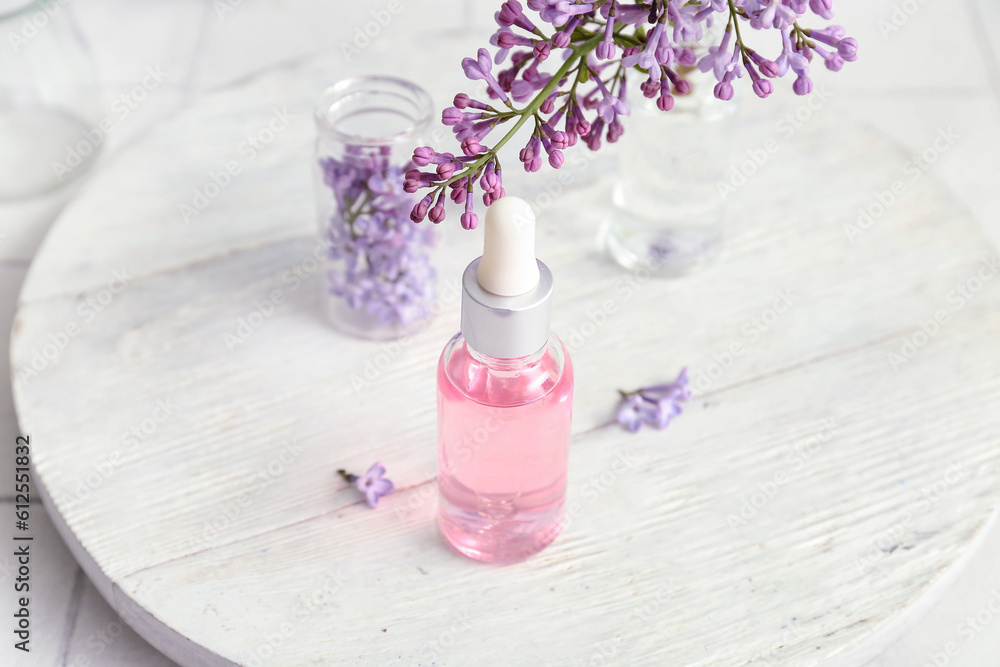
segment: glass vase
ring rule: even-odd
[[[684,274],[712,260],[722,247],[726,214],[724,192],[720,187],[731,164],[736,100],[722,101],[715,98],[713,92],[715,81],[713,75],[690,68],[680,74],[693,85],[689,95],[675,97],[675,106],[669,111],[660,111],[653,100],[642,98],[635,103],[624,134],[620,140],[619,176],[613,190],[611,211],[601,225],[599,243],[616,262],[632,271],[642,267],[655,275],[668,276]]]
[[[66,0],[0,0],[0,30],[4,43],[0,51],[0,200],[11,200],[42,194],[69,182],[84,172],[98,155],[106,132],[98,118],[99,96],[92,60],[76,26]]]
[[[317,129],[316,159],[319,223],[326,254],[322,308],[329,322],[343,332],[359,337],[381,340],[401,337],[426,322],[435,290],[435,272],[430,258],[434,235],[429,223],[415,224],[408,217],[419,196],[403,192],[404,173],[413,166],[410,158],[429,128],[433,112],[432,98],[420,87],[402,79],[380,76],[362,76],[341,81],[324,92],[315,113]]]

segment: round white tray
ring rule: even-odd
[[[553,329],[569,343],[578,373],[568,501],[572,520],[553,546],[526,563],[500,568],[469,562],[445,548],[435,529],[435,369],[438,352],[458,326],[457,279],[482,242],[451,219],[439,229],[444,312],[406,346],[349,339],[329,330],[318,316],[309,109],[322,87],[345,74],[340,57],[273,70],[206,97],[128,148],[96,175],[51,231],[25,282],[11,346],[20,427],[32,436],[36,482],[62,535],[102,594],[142,636],[182,665],[519,664],[801,665],[868,651],[861,640],[878,628],[887,632],[966,555],[999,498],[1000,288],[993,250],[956,200],[885,138],[824,107],[788,136],[777,106],[753,106],[758,120],[744,124],[746,149],[774,138],[779,148],[739,192],[741,214],[729,226],[726,251],[713,267],[682,279],[653,282],[612,265],[593,246],[610,187],[606,160],[567,165],[568,186],[546,176],[521,182],[509,170],[508,191],[535,198],[547,188],[566,191],[541,210],[539,252],[558,278]],[[612,420],[617,390],[671,379],[686,364],[703,390],[669,430],[628,434]],[[335,475],[338,467],[360,472],[382,459],[399,489],[374,512]],[[428,81],[433,61],[465,55],[443,47],[394,65],[373,47],[351,72],[384,70]],[[852,242],[845,231],[862,206],[874,210],[873,224]],[[195,191],[207,196],[205,208],[185,223],[180,206],[197,204]],[[232,161],[240,170],[219,191],[209,186]],[[440,101],[458,78],[433,78]]]

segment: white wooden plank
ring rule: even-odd
[[[997,339],[1000,317],[975,320],[952,340],[936,339],[903,375],[885,376],[883,346],[875,346],[809,366],[796,377],[784,374],[715,395],[709,407],[695,407],[667,433],[647,431],[633,437],[614,429],[601,429],[574,440],[569,502],[580,507],[577,517],[554,546],[531,561],[510,568],[485,568],[449,553],[431,523],[435,503],[422,499],[433,487],[414,487],[387,499],[381,512],[357,506],[129,575],[122,591],[144,607],[157,609],[197,642],[215,646],[232,662],[248,661],[257,639],[288,628],[274,659],[290,665],[363,658],[371,664],[429,664],[434,659],[466,665],[485,653],[537,664],[588,664],[622,634],[615,651],[619,664],[737,664],[766,658],[774,664],[805,665],[865,636],[904,606],[956,555],[950,544],[970,538],[994,504],[998,478],[1000,415],[976,426],[980,444],[959,454],[955,446],[962,429],[955,415],[940,410],[913,429],[897,428],[876,439],[883,424],[904,424],[939,400],[922,389],[945,381],[961,403],[997,401],[1000,381],[995,371],[976,364],[978,341]],[[783,470],[789,478],[768,503],[735,534],[726,519],[760,483]],[[935,456],[953,459],[969,473],[944,492],[949,511],[920,511],[921,488],[944,478]],[[854,559],[866,557],[902,513],[916,514],[889,553],[880,550],[872,566],[858,570]],[[820,413],[834,419],[838,427],[799,470],[786,457],[821,431]],[[198,614],[179,590],[196,591],[207,603]],[[224,622],[238,614],[246,621],[237,629]],[[646,615],[636,619],[632,611],[648,602]],[[268,582],[265,590],[253,588],[258,577]],[[876,392],[843,391],[868,386]],[[662,586],[662,605],[653,602]],[[631,467],[615,464],[620,455]]]
[[[930,99],[922,92],[879,98],[849,94],[840,100],[852,116],[870,123],[904,145],[911,156],[930,150],[942,130],[954,133],[954,143],[930,165],[927,173],[941,179],[958,197],[988,234],[994,245],[1000,247],[1000,222],[995,213],[1000,205],[1000,193],[992,185],[1000,175],[1000,160],[994,151],[983,151],[983,145],[1000,145],[1000,102],[994,93],[988,89],[978,93],[960,96],[957,100],[951,97],[934,97]],[[911,113],[916,103],[922,108],[919,114]]]
[[[910,628],[880,656],[865,667],[893,667],[897,665],[921,664],[928,660],[946,661],[951,667],[977,667],[990,664],[1000,650],[1000,636],[989,630],[997,620],[998,597],[1000,593],[1000,572],[997,572],[995,555],[1000,549],[1000,515],[994,515],[988,534],[984,536],[984,543],[972,560],[962,571],[954,587],[926,615]],[[976,619],[980,614],[984,623]]]

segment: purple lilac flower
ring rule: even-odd
[[[407,192],[415,192],[416,188],[407,187],[407,169],[413,165],[401,167],[392,164],[380,148],[350,146],[341,158],[327,157],[319,162],[324,183],[329,187],[336,205],[323,234],[328,257],[339,262],[327,274],[329,292],[344,299],[350,308],[366,311],[388,325],[407,325],[425,316],[427,305],[433,297],[435,275],[430,256],[434,236],[429,229],[408,223],[426,216],[434,198],[427,196],[414,206],[413,199]],[[415,164],[450,163],[451,156],[422,152],[414,157]],[[443,219],[444,211],[435,207],[434,217]]]
[[[375,462],[362,477],[348,473],[342,469],[337,471],[348,483],[352,483],[365,497],[366,502],[370,508],[376,508],[381,497],[392,493],[395,487],[391,480],[385,477],[386,469],[383,463]]]
[[[484,48],[480,48],[477,55],[477,59],[465,58],[462,63],[463,70],[467,78],[471,80],[484,80],[492,91],[502,100],[506,100],[506,96],[497,80],[493,75],[491,71],[492,67],[492,62],[488,51]]]
[[[755,94],[764,99],[775,91],[771,79],[794,73],[793,91],[801,96],[813,90],[809,64],[817,55],[828,70],[838,71],[857,58],[858,43],[839,26],[811,27],[800,25],[801,21],[833,18],[833,0],[652,0],[647,2],[566,0],[523,0],[506,0],[494,15],[498,28],[489,41],[496,53],[483,49],[461,62],[466,78],[486,85],[482,100],[460,92],[441,118],[462,148],[458,157],[424,146],[413,155],[416,168],[405,173],[404,189],[410,193],[429,188],[430,194],[413,205],[412,219],[439,221],[445,214],[445,197],[465,208],[460,221],[467,230],[477,226],[474,189],[481,187],[483,203],[488,206],[504,195],[498,153],[523,127],[531,131],[519,154],[522,167],[529,172],[541,170],[545,157],[553,169],[565,164],[564,151],[580,142],[595,150],[622,137],[629,108],[626,92],[629,77],[639,76],[639,90],[663,112],[674,108],[675,96],[687,95],[693,90],[685,69],[695,66],[714,75],[714,96],[725,101],[734,98],[737,81],[746,77]],[[774,35],[777,48],[768,58],[746,45],[744,35],[748,29]],[[726,28],[719,44],[703,44],[705,30],[721,20]],[[498,139],[490,139],[494,130],[509,123],[514,126]]]
[[[833,18],[834,11],[833,6],[833,0],[810,0],[809,4],[812,11],[823,18],[828,20]]]
[[[611,60],[617,51],[617,47],[614,41],[614,30],[616,23],[615,0],[613,0],[604,6],[603,14],[606,22],[604,33],[604,38],[596,48],[595,54],[599,60]]]
[[[662,429],[668,427],[672,419],[680,415],[683,410],[680,403],[688,401],[692,396],[688,384],[688,368],[684,368],[673,382],[644,388],[631,392],[620,392],[622,398],[617,411],[617,421],[632,432],[637,432],[644,423]]]

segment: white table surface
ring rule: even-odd
[[[990,41],[989,27],[1000,24],[1000,8],[986,0],[925,4],[895,32],[882,36],[879,21],[889,21],[896,2],[840,0],[840,18],[863,43],[862,61],[840,75],[822,77],[833,97],[849,112],[880,127],[916,153],[930,145],[938,131],[951,126],[961,138],[931,169],[962,198],[995,243],[1000,241],[1000,223],[994,213],[998,202],[996,146],[1000,146],[1000,114],[997,105],[1000,88],[1000,40]],[[128,3],[123,0],[96,0],[66,8],[76,15],[97,59],[108,103],[136,83],[147,66],[159,65],[172,75],[114,135],[108,145],[109,153],[192,97],[272,63],[311,53],[338,50],[369,10],[383,6],[377,1],[320,9],[307,0],[265,3],[261,0],[247,0],[221,18],[209,1],[179,0]],[[15,665],[171,665],[126,628],[119,637],[116,617],[84,577],[50,526],[45,526],[41,506],[34,508],[37,554],[34,563],[35,652],[26,660],[14,654]],[[970,637],[959,625],[985,608],[1000,587],[1000,530],[990,532],[975,560],[960,574],[947,598],[918,620],[871,665],[923,665],[954,641],[958,655],[948,658],[948,665],[986,666],[1000,664],[1000,631],[990,624]],[[45,231],[71,193],[65,192],[39,200],[0,207],[0,303],[6,320],[10,320],[21,281]],[[405,21],[393,21],[379,40],[433,23],[422,15],[434,6],[436,15],[459,25],[459,2],[406,2]],[[16,431],[8,386],[3,385],[0,409],[3,442],[9,447]],[[4,609],[11,609],[10,556],[0,557]],[[1,462],[0,499],[10,506],[10,455]],[[488,15],[494,3],[477,2]],[[482,20],[478,29],[487,34],[490,29]]]

